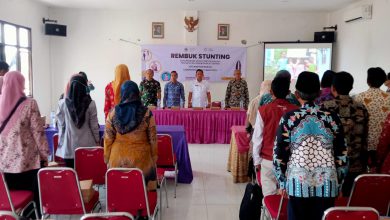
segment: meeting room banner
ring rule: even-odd
[[[195,79],[195,74],[197,69],[203,69],[206,80],[217,82],[231,79],[235,69],[240,69],[244,78],[246,73],[246,59],[247,53],[245,47],[216,47],[194,46],[176,46],[154,45],[143,45],[141,50],[142,70],[151,69],[155,70],[155,79],[159,81],[170,81],[170,72],[174,70],[178,72],[179,77],[179,81],[190,80]]]

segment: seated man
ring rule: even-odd
[[[241,72],[240,70],[236,70],[235,69],[234,74],[235,79],[231,80],[228,85],[227,88],[225,98],[226,108],[235,107],[241,107],[245,109],[247,109],[249,101],[249,95],[247,83],[244,79],[241,78]]]
[[[192,84],[190,88],[189,96],[188,101],[188,107],[190,108],[194,107],[209,108],[211,104],[211,95],[208,82],[203,79],[204,75],[203,70],[199,69],[196,72],[196,79]]]
[[[341,72],[334,75],[331,88],[331,92],[335,98],[333,100],[325,101],[322,106],[325,109],[338,114],[342,123],[348,151],[349,162],[349,170],[342,186],[342,192],[344,197],[348,197],[350,194],[354,180],[358,175],[362,174],[366,171],[367,163],[367,152],[368,120],[368,113],[365,107],[360,103],[353,100],[349,93],[352,89],[354,80],[351,74],[345,72]]]
[[[264,197],[265,196],[277,194],[277,182],[273,170],[273,150],[276,133],[276,129],[282,116],[287,112],[298,109],[298,106],[289,103],[286,99],[286,97],[289,92],[289,87],[290,83],[287,78],[276,77],[272,82],[270,91],[274,101],[264,106],[260,107],[258,111],[252,140],[253,144],[253,162],[257,169],[261,169],[261,183]]]
[[[154,72],[152,69],[148,69],[145,73],[145,78],[140,84],[139,88],[143,105],[147,107],[148,106],[157,106],[158,102],[161,98],[161,90],[160,83],[153,78],[154,76]]]
[[[185,93],[183,84],[177,81],[178,75],[177,71],[172,71],[171,74],[171,80],[165,85],[164,90],[163,107],[169,107],[167,108],[174,107],[184,107],[185,99]]]

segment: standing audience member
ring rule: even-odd
[[[184,107],[185,101],[185,93],[183,84],[178,81],[177,82],[178,74],[176,71],[172,71],[171,74],[171,78],[170,82],[167,83],[164,88],[164,92],[163,107],[169,107],[167,108],[174,107]]]
[[[139,88],[143,105],[147,107],[148,106],[154,106],[161,107],[159,106],[158,106],[158,102],[161,98],[161,90],[160,83],[153,78],[154,76],[154,72],[152,69],[148,69],[145,73],[145,78],[140,84]]]
[[[390,174],[390,114],[389,114],[386,119],[384,124],[380,139],[377,148],[377,172],[385,174]]]
[[[32,98],[27,98],[24,93],[25,85],[25,80],[23,76],[20,72],[13,71],[7,73],[4,77],[3,92],[0,98],[0,170],[4,172],[5,180],[10,190],[28,190],[34,192],[34,200],[38,206],[37,208],[39,211],[39,199],[37,179],[37,174],[42,165],[46,166],[48,161],[49,150],[47,141],[44,130],[44,122],[41,118],[40,112],[36,101]]]
[[[263,95],[266,94],[270,93],[271,85],[272,80],[266,80],[262,82],[260,88],[259,95],[250,101],[247,112],[247,116],[246,129],[248,133],[252,133],[252,131],[256,121],[256,117],[259,107],[260,100]]]
[[[67,96],[63,99],[59,101],[56,117],[59,131],[59,139],[58,148],[55,155],[63,158],[67,167],[74,168],[74,155],[76,147],[90,147],[99,145],[99,128],[97,116],[97,111],[95,102],[93,101],[88,93],[88,87],[86,79],[78,74],[71,78],[69,90]]]
[[[349,162],[349,170],[342,186],[342,192],[344,197],[349,197],[352,186],[355,178],[366,171],[367,165],[367,152],[368,120],[368,113],[366,109],[362,104],[355,101],[352,98],[349,94],[353,87],[354,80],[351,74],[345,72],[341,72],[334,75],[331,91],[335,99],[323,102],[322,107],[327,110],[338,114],[342,123],[347,147]]]
[[[115,80],[106,85],[105,92],[105,103],[104,108],[105,118],[107,118],[107,116],[111,109],[116,105],[120,103],[120,89],[122,84],[126,81],[130,80],[130,77],[128,68],[125,64],[121,64],[116,67],[115,72]]]
[[[273,101],[272,96],[269,92],[268,94],[263,95],[260,101],[260,104],[258,105],[262,106],[268,104]],[[279,77],[286,78],[291,82],[291,73],[286,70],[279,70],[275,76],[275,78]],[[298,106],[300,105],[294,94],[293,95],[290,91],[289,93],[286,97],[286,98],[290,103]]]
[[[121,94],[121,103],[115,106],[115,110],[111,111],[107,118],[104,137],[104,158],[109,168],[121,167],[126,168],[138,168],[142,170],[148,190],[155,190],[157,186],[156,177],[156,170],[155,166],[157,159],[157,138],[155,121],[151,111],[142,104],[139,90],[136,83],[128,81],[122,85]]]
[[[316,100],[316,104],[320,105],[325,101],[331,100],[335,98],[334,97],[332,94],[331,89],[333,78],[335,74],[336,73],[330,70],[326,70],[328,71],[325,71],[321,80],[321,91],[320,98],[319,96]]]
[[[91,81],[89,81],[86,73],[82,71],[80,71],[79,74],[83,76],[87,81],[88,87],[90,92],[94,90],[95,88]]]
[[[333,206],[335,199],[338,195],[338,190],[339,186],[347,172],[347,153],[341,121],[336,114],[322,110],[314,102],[318,96],[320,91],[320,82],[317,74],[310,72],[303,72],[298,76],[295,94],[302,107],[300,109],[288,112],[282,118],[278,127],[274,149],[274,171],[278,180],[281,194],[285,196],[289,195],[288,212],[288,220],[321,220],[323,214],[325,210]]]
[[[6,62],[2,61],[0,61],[0,95],[1,93],[3,82],[3,78],[5,74],[9,71],[9,66]]]
[[[209,84],[208,82],[204,80],[204,75],[203,70],[199,69],[196,72],[196,79],[192,84],[190,88],[189,96],[188,101],[188,108],[196,107],[209,108],[211,104],[211,96]]]
[[[249,95],[247,83],[244,79],[241,78],[241,71],[239,70],[235,70],[234,73],[234,79],[230,81],[227,87],[225,98],[226,108],[235,107],[241,107],[241,102],[242,104],[244,109],[248,109],[249,99]]]
[[[386,80],[386,74],[383,69],[377,67],[368,69],[367,83],[370,88],[366,91],[359,94],[355,98],[357,102],[363,103],[367,110],[369,115],[368,126],[368,151],[370,163],[370,169],[374,169],[377,165],[376,164],[376,151],[379,141],[380,136],[382,132],[382,127],[384,123],[386,118],[390,112],[390,94],[383,91],[380,88]]]
[[[386,92],[389,93],[390,93],[390,71],[387,75],[387,79],[384,84],[387,88]]]
[[[282,116],[287,112],[298,109],[298,106],[289,103],[286,98],[289,92],[290,83],[288,79],[277,77],[272,82],[271,89],[270,91],[274,101],[266,105],[259,108],[257,113],[256,122],[252,139],[253,145],[253,159],[254,165],[259,170],[261,166],[261,183],[263,195],[265,196],[277,194],[277,182],[273,170],[273,150],[277,127]]]

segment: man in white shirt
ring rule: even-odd
[[[203,70],[199,69],[196,72],[196,79],[192,84],[190,88],[189,96],[188,101],[188,108],[197,107],[209,108],[211,103],[211,95],[208,82],[204,80],[203,81],[204,75]]]
[[[6,62],[2,61],[0,61],[0,95],[1,93],[3,82],[3,78],[5,74],[9,71],[9,66]]]

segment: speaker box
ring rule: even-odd
[[[335,32],[329,32],[323,31],[325,32],[315,32],[314,38],[314,42],[319,43],[331,43],[335,42]]]
[[[45,33],[46,35],[61,36],[66,37],[67,35],[67,27],[65,25],[51,24],[45,24]]]

